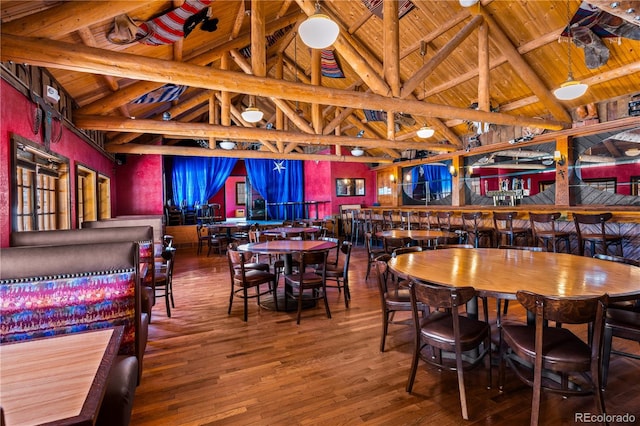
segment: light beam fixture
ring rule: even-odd
[[[351,154],[356,157],[359,157],[363,155],[364,154],[364,150],[362,148],[356,147],[351,150]]]
[[[583,96],[588,88],[588,85],[579,81],[574,80],[572,72],[571,47],[572,40],[571,25],[571,19],[569,2],[567,2],[567,24],[569,41],[567,45],[568,63],[568,76],[566,81],[561,84],[559,88],[553,91],[555,97],[559,100],[572,100]]]
[[[435,134],[435,130],[425,124],[416,132],[417,136],[422,139],[426,139],[431,137]],[[424,58],[426,54],[426,42],[421,40],[421,46],[420,53],[422,57],[422,65],[424,68]],[[424,79],[423,82],[423,101],[426,97],[426,84]]]
[[[235,147],[236,146],[234,142],[228,141],[221,141],[219,144],[220,148],[221,148],[225,150],[233,150]]]
[[[303,42],[308,46],[315,49],[323,49],[333,44],[336,40],[339,34],[339,26],[328,16],[321,13],[319,1],[316,1],[316,8],[315,13],[307,18],[299,27],[298,31]]]
[[[241,114],[241,116],[246,122],[251,123],[256,123],[263,119],[263,115],[264,115],[262,111],[254,106],[255,101],[253,96],[250,96],[249,105]]]
[[[563,166],[565,163],[565,158],[560,151],[556,150],[554,153],[554,160],[556,161],[557,165]]]
[[[457,176],[457,171],[454,165],[450,165],[449,168],[449,172],[453,178]]]

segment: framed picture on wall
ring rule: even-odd
[[[340,178],[336,180],[336,196],[340,197],[341,196],[365,196],[365,178]]]
[[[237,182],[236,185],[236,205],[245,205],[246,203],[246,186],[245,182]]]

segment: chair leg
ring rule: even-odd
[[[272,288],[274,303],[275,308],[276,312],[279,311],[278,305],[277,288],[278,283],[275,279],[272,283],[273,287]]]
[[[328,300],[326,292],[326,286],[323,286],[322,290],[323,292],[323,296],[327,318],[331,318],[330,308],[329,307]],[[345,302],[347,305],[348,308],[348,303],[346,300],[346,289],[345,291]]]
[[[247,322],[248,320],[248,295],[247,288],[245,285],[243,288],[244,301],[243,299],[244,310],[243,317],[244,322]]]
[[[414,382],[418,364],[420,356],[419,356],[421,348],[420,336],[418,335],[416,339],[414,351],[412,361],[410,373],[406,388],[406,392],[411,393]]]
[[[463,419],[469,420],[467,403],[466,398],[466,392],[464,382],[462,355],[460,351],[456,350],[456,366],[458,382],[459,392],[462,414]]]
[[[234,296],[234,291],[233,284],[232,284],[230,297],[229,301],[228,314],[229,316],[231,314],[232,304]]]
[[[371,266],[371,259],[368,260],[366,275],[365,276],[365,281],[368,280],[370,274]]]
[[[612,348],[612,344],[613,332],[611,328],[605,326],[604,329],[603,339],[602,360],[602,372],[601,387],[604,388],[606,387],[608,378],[608,372],[611,353]]]
[[[382,331],[380,348],[380,352],[384,352],[385,340],[386,342],[386,336],[388,332],[389,312],[388,310],[385,310],[384,314],[383,312]]]
[[[298,301],[297,320],[297,325],[301,324],[300,323],[302,307],[303,297],[303,292],[301,287],[299,288]]]
[[[168,284],[167,285],[165,288],[165,301],[166,307],[167,317],[171,318],[171,310],[169,297],[169,293]]]

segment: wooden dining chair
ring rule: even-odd
[[[365,233],[365,246],[367,253],[367,271],[365,277],[365,281],[368,280],[370,274],[371,268],[374,264],[377,258],[382,255],[390,256],[383,249],[375,248],[373,245],[373,238],[372,233],[368,232],[369,233]]]
[[[412,313],[411,301],[408,287],[400,287],[397,276],[390,271],[386,262],[378,259],[375,264],[378,280],[378,286],[382,312],[382,330],[380,344],[380,352],[384,352],[386,339],[390,325],[394,324],[407,326],[412,324],[412,317],[406,315],[401,318],[396,320],[396,313],[401,312]],[[425,307],[421,304],[419,310],[424,311]]]
[[[585,246],[589,244],[591,256],[595,255],[598,245],[601,245],[604,254],[607,254],[610,246],[616,246],[616,255],[623,257],[623,238],[620,234],[612,233],[607,231],[606,222],[613,217],[612,213],[608,212],[606,213],[585,214],[573,213],[574,220],[578,241],[578,252],[581,256],[585,254]]]
[[[566,395],[593,395],[598,413],[605,413],[604,400],[600,382],[601,372],[601,358],[604,317],[608,299],[607,295],[592,297],[550,297],[522,290],[516,293],[517,299],[527,311],[535,314],[535,325],[513,324],[503,324],[501,328],[502,360],[500,367],[500,389],[503,389],[505,369],[507,364],[521,380],[533,387],[533,392],[530,425],[538,425],[542,389]],[[567,328],[547,326],[547,321],[553,321],[559,324],[593,324],[591,342],[585,342]],[[553,374],[558,375],[557,381],[552,379]]]
[[[465,385],[464,380],[464,371],[479,365],[488,354],[488,388],[491,388],[491,329],[486,317],[484,321],[472,319],[459,313],[459,309],[477,295],[474,287],[444,287],[411,280],[409,287],[415,332],[414,337],[415,341],[412,362],[406,390],[410,393],[413,387],[419,361],[420,359],[430,364],[457,372],[462,416],[465,420],[469,419]],[[422,319],[419,317],[420,307],[419,303],[430,307],[431,313]],[[441,351],[455,353],[455,361],[443,356]],[[471,358],[463,357],[463,351],[470,355],[473,349],[478,349],[478,353]]]
[[[610,303],[607,309],[605,320],[602,357],[602,388],[606,387],[608,380],[609,366],[611,354],[640,360],[640,355],[627,351],[617,350],[613,348],[613,337],[633,341],[640,343],[640,299],[627,301]],[[617,256],[597,254],[593,257],[603,260],[627,264],[636,267],[640,267],[640,261],[638,260]]]
[[[331,318],[326,289],[326,269],[328,250],[320,251],[306,251],[301,253],[300,258],[300,266],[297,272],[284,275],[285,283],[285,310],[287,310],[288,297],[295,299],[298,304],[296,324],[300,324],[303,301],[314,300],[322,300],[324,301],[327,318]]]
[[[516,245],[517,239],[520,238],[524,239],[526,247],[529,238],[530,230],[523,227],[514,226],[514,220],[517,218],[518,212],[493,212],[493,219],[496,244],[498,246],[502,245],[502,240],[505,236],[507,240],[507,245]]]
[[[395,249],[402,247],[408,247],[411,242],[411,239],[407,237],[394,238],[392,237],[385,237],[383,240],[383,246],[385,253],[392,254]]]
[[[164,249],[161,256],[163,260],[156,265],[154,273],[154,293],[155,298],[162,298],[165,300],[165,304],[167,317],[171,318],[171,307],[175,308],[172,283],[176,249],[172,247]]]
[[[570,232],[559,231],[557,228],[557,221],[561,216],[561,212],[547,213],[537,213],[529,212],[529,217],[531,225],[531,229],[533,242],[534,245],[542,244],[546,251],[549,251],[549,247],[551,246],[553,252],[558,252],[558,247],[560,242],[564,242],[564,246],[566,253],[571,253],[570,238]]]
[[[276,310],[278,310],[277,285],[276,275],[267,271],[258,269],[250,269],[247,267],[250,262],[246,261],[248,257],[246,253],[236,250],[231,247],[227,249],[227,253],[229,268],[231,289],[228,310],[228,315],[231,314],[233,300],[235,296],[243,299],[244,308],[243,315],[243,319],[246,323],[248,319],[248,300],[251,298],[256,298],[259,306],[261,296],[268,294],[272,294]],[[254,294],[249,294],[250,287],[256,290]],[[267,288],[263,288],[266,283]]]
[[[468,238],[473,234],[473,244],[476,249],[480,246],[480,241],[484,238],[488,238],[489,242],[488,247],[493,247],[494,234],[494,230],[491,226],[482,226],[482,212],[464,212],[461,214],[463,226],[463,230],[467,233]]]
[[[336,264],[330,265],[327,261],[326,270],[326,281],[335,281],[336,285],[331,285],[327,284],[326,287],[336,287],[340,293],[344,287],[344,295],[345,307],[349,308],[350,297],[349,280],[348,275],[352,248],[353,244],[350,242],[345,240],[338,247],[339,253],[343,254],[341,263],[339,260]],[[316,273],[321,273],[320,269],[316,267]]]

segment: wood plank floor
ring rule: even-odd
[[[494,369],[494,388],[486,390],[486,375],[482,368],[464,373],[471,421],[462,420],[455,373],[420,364],[412,395],[405,392],[411,357],[412,341],[410,329],[404,326],[391,326],[385,353],[379,352],[381,313],[375,273],[365,282],[366,251],[360,245],[354,249],[350,274],[352,301],[348,310],[336,289],[329,290],[332,319],[327,319],[322,306],[304,311],[300,326],[296,326],[294,313],[275,312],[260,308],[251,300],[248,323],[242,322],[242,302],[236,298],[231,315],[227,315],[230,281],[225,255],[197,256],[194,248],[182,248],[177,251],[174,282],[175,308],[167,319],[162,300],[154,308],[142,379],[135,396],[132,425],[341,425],[372,424],[415,425],[436,424],[440,426],[466,424],[519,425],[530,423],[531,390],[507,371],[506,391],[501,395],[497,389],[497,369]],[[613,355],[609,385],[605,393],[607,412],[611,414],[633,413],[640,422],[640,361]],[[541,424],[574,424],[574,412],[595,412],[593,397],[564,398],[556,394],[543,394]],[[509,318],[523,319],[523,312],[517,303],[511,303]],[[615,341],[614,345],[640,352],[637,344]]]

